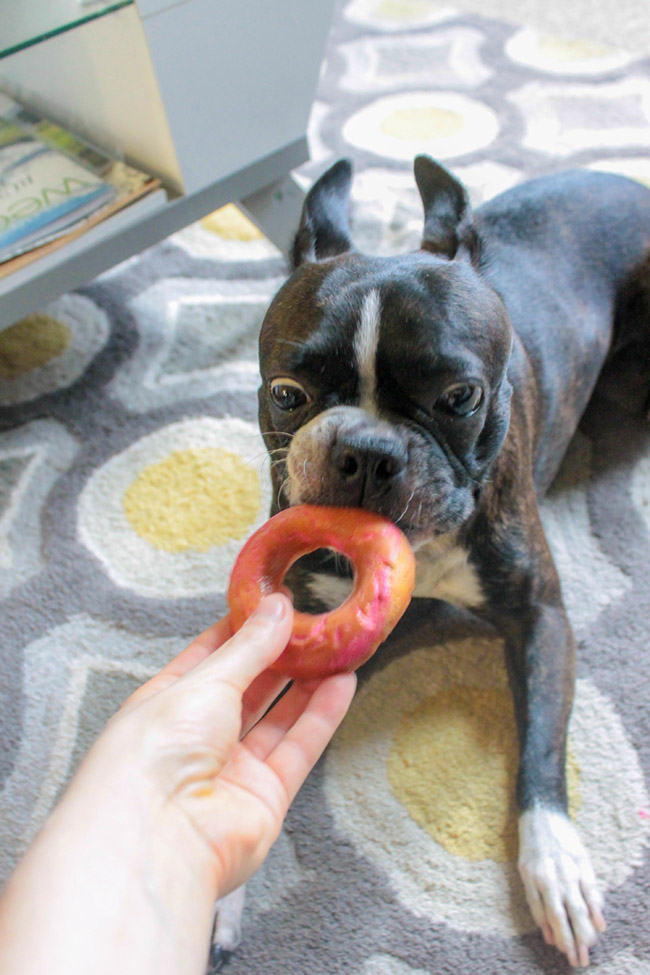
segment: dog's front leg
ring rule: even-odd
[[[533,534],[522,547],[521,525],[515,546],[511,536],[507,559],[503,556],[495,573],[494,550],[491,571],[492,585],[498,580],[498,594],[493,590],[490,615],[505,636],[507,665],[514,699],[520,746],[520,763],[516,796],[521,810],[519,825],[519,867],[531,911],[546,939],[566,954],[572,965],[587,965],[591,947],[604,927],[601,897],[587,852],[568,814],[566,775],[566,738],[574,690],[575,642],[562,600],[558,576],[539,521]]]
[[[245,885],[241,885],[216,903],[212,941],[207,975],[211,975],[219,971],[232,952],[236,950],[241,941],[241,926],[245,900]]]

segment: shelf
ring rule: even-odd
[[[2,21],[2,38],[0,50],[0,58],[9,55],[131,4],[134,0],[99,0],[85,3],[80,0],[51,0],[45,5],[8,0],[0,4]]]
[[[285,250],[299,220],[304,194],[288,174],[308,159],[306,133],[335,0],[306,4],[301,0],[141,0],[135,2],[82,4],[74,0],[80,16],[73,20],[60,19],[57,31],[39,43],[31,43],[0,59],[0,87],[41,114],[158,179],[170,197],[125,210],[50,253],[0,280],[0,327],[7,326],[65,291],[69,291],[228,202],[239,202],[269,239]],[[23,12],[28,4],[11,0],[0,0],[0,7]],[[73,0],[46,0],[46,5],[69,4]],[[62,29],[62,23],[79,25],[75,30]]]
[[[286,174],[309,158],[306,141],[300,138],[294,143],[246,168],[199,191],[165,202],[164,197],[146,198],[116,214],[71,242],[0,280],[0,329],[7,327],[59,295],[76,287],[229,202],[243,200],[247,211],[261,228],[283,249],[287,249],[289,229],[284,240],[273,228],[297,228],[303,197],[302,192],[286,179]],[[265,218],[264,199],[260,199],[260,188],[268,188],[265,199],[272,198],[275,204]],[[282,210],[282,221],[278,220],[278,210]]]

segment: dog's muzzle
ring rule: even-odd
[[[338,479],[340,495],[345,504],[355,504],[361,506],[370,502],[375,497],[382,497],[397,489],[399,481],[403,478],[407,466],[408,456],[406,445],[395,436],[385,436],[375,433],[361,433],[353,431],[339,433],[331,448],[330,455],[331,468]]]

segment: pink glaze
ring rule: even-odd
[[[404,612],[412,594],[415,570],[414,556],[406,539],[393,523],[377,515],[355,509],[304,506],[288,508],[272,518],[251,537],[241,551],[231,574],[228,598],[235,630],[242,625],[265,593],[279,589],[289,566],[302,555],[319,548],[331,548],[350,558],[355,570],[354,590],[341,606],[329,613],[316,615],[295,612],[292,638],[273,668],[282,674],[300,679],[355,669],[368,659],[390,632]]]

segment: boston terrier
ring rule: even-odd
[[[293,272],[270,305],[261,329],[259,419],[272,460],[275,511],[295,503],[361,507],[391,518],[408,537],[417,557],[416,596],[437,597],[473,610],[495,626],[503,637],[519,735],[519,867],[531,912],[547,942],[557,945],[575,967],[588,964],[590,948],[604,929],[603,902],[587,852],[567,814],[566,741],[574,687],[575,644],[557,573],[540,520],[538,500],[550,485],[600,375],[622,354],[643,364],[650,390],[650,190],[624,177],[589,171],[570,171],[522,183],[472,211],[465,187],[449,172],[427,156],[418,156],[413,169],[425,212],[421,250],[396,257],[365,256],[353,249],[347,212],[353,167],[340,160],[315,183],[307,196],[293,251]]]

